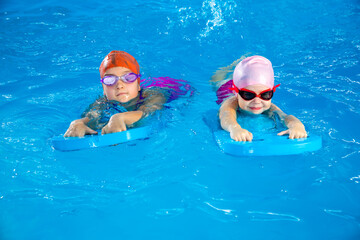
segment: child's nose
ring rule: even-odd
[[[118,81],[116,84],[116,87],[119,89],[124,88],[124,84],[125,84],[123,81],[119,80]]]
[[[261,103],[261,99],[259,97],[255,97],[253,101],[256,103]]]

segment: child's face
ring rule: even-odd
[[[131,83],[124,83],[121,79],[117,81],[117,83],[111,86],[108,86],[102,83],[105,97],[106,96],[108,100],[115,100],[119,102],[123,103],[127,102],[136,97],[137,97],[139,90],[140,92],[140,87],[138,82],[137,80]],[[109,75],[122,76],[128,73],[131,73],[132,71],[126,68],[122,67],[116,67],[108,69],[105,73],[104,76]]]
[[[239,94],[237,94],[238,104],[240,108],[251,113],[256,114],[260,114],[269,109],[271,105],[271,100],[265,101],[258,97],[255,97],[254,99],[247,101],[242,98]],[[269,87],[261,84],[258,84],[254,85],[250,85],[245,88],[247,89],[254,92],[258,94],[265,90],[269,89]]]

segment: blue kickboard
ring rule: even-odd
[[[304,152],[310,152],[318,150],[322,147],[322,140],[320,136],[314,135],[310,135],[306,138],[296,139],[289,139],[288,135],[284,136],[279,136],[275,133],[271,134],[262,134],[259,136],[254,135],[252,142],[238,142],[231,139],[229,133],[223,130],[219,130],[214,132],[215,139],[219,146],[221,150],[228,154],[239,156],[254,156],[285,155],[300,154]]]
[[[141,127],[130,129],[126,131],[101,135],[101,132],[97,135],[87,135],[83,137],[63,137],[63,135],[52,138],[51,141],[54,149],[61,151],[71,151],[85,149],[100,147],[109,146],[127,142],[140,139],[144,139],[149,137],[152,129],[148,126],[144,126],[146,127]]]
[[[279,136],[276,134],[281,130],[269,132],[253,132],[253,140],[250,142],[238,142],[230,138],[230,133],[220,128],[219,119],[217,114],[218,110],[211,110],[205,113],[203,119],[213,133],[214,138],[221,150],[225,153],[237,156],[266,156],[287,155],[300,154],[306,152],[310,152],[318,150],[322,147],[322,137],[309,133],[307,138],[295,139],[288,139],[289,135]],[[261,118],[255,119],[255,124],[260,125]],[[251,122],[253,119],[249,118]],[[251,131],[253,129],[247,129]]]

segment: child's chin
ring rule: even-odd
[[[257,115],[257,114],[261,114],[265,111],[264,110],[263,108],[259,109],[248,109],[248,111],[249,113]]]
[[[129,97],[130,96],[123,95],[125,96],[122,96],[115,98],[115,100],[121,103],[125,103],[131,100]]]

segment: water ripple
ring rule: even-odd
[[[173,208],[169,209],[160,209],[156,210],[156,211],[152,216],[157,219],[162,218],[173,218],[178,216],[184,213],[185,209],[183,208]]]
[[[271,212],[253,211],[248,211],[248,214],[250,214],[251,220],[254,221],[293,221],[297,222],[301,221],[301,219],[295,216],[287,214],[277,213]]]
[[[356,218],[353,216],[345,213],[341,210],[333,209],[324,209],[324,212],[331,215],[342,218],[347,220],[351,220],[356,221]],[[360,223],[357,224],[360,226]]]

